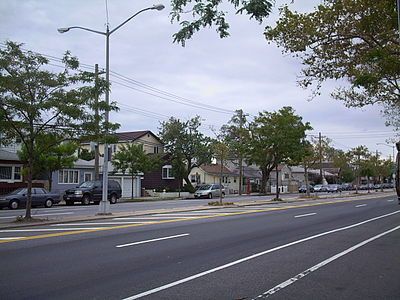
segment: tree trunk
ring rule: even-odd
[[[52,189],[52,181],[53,183],[52,177],[52,173],[54,172],[50,171],[48,177],[48,181],[49,189],[50,193]]]
[[[278,164],[275,169],[276,169],[276,200],[279,200],[279,191],[280,193],[279,184],[279,177],[278,168]]]
[[[306,190],[306,196],[309,197],[310,197],[310,190],[308,176],[308,168],[306,164],[304,164],[304,174],[305,178]]]
[[[29,153],[28,164],[28,180],[27,195],[26,210],[25,219],[29,220],[29,219],[33,218],[31,217],[32,197],[32,183],[33,173],[32,175],[33,169],[33,159],[32,150],[30,154]]]
[[[239,195],[242,195],[242,191],[243,177],[243,159],[241,154],[240,153],[239,162]]]
[[[220,203],[222,206],[222,183],[223,167],[223,161],[221,158],[220,165],[220,175],[219,182],[220,198]]]
[[[132,174],[131,177],[131,199],[135,198],[134,197],[134,174]]]
[[[262,177],[260,190],[260,194],[266,194],[266,185],[268,178],[267,171],[264,167],[261,171],[262,171]]]

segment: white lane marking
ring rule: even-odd
[[[354,206],[357,208],[362,207],[364,207],[368,205],[366,204],[361,204],[359,205]]]
[[[99,222],[93,223],[88,222],[84,223],[67,223],[53,224],[49,226],[56,226],[54,227],[61,226],[77,226],[96,225],[121,225],[136,224],[155,223],[153,222]]]
[[[390,202],[394,202],[394,200],[392,199],[386,201]]]
[[[306,214],[294,216],[294,218],[298,218],[310,216],[316,215],[318,213],[310,213]]]
[[[0,230],[0,233],[21,232],[37,232],[56,231],[66,231],[85,230],[94,230],[105,229],[108,227],[88,227],[86,228],[55,228],[37,229],[16,229],[4,230]]]
[[[47,216],[57,215],[61,215],[74,214],[73,212],[66,212],[64,213],[45,214],[32,214],[32,217]],[[0,219],[12,219],[18,217],[18,215],[14,215],[16,216],[0,217]]]
[[[185,219],[198,218],[196,217],[176,217],[170,216],[168,217],[135,217],[117,218],[112,219],[115,220],[155,220],[160,219],[158,220],[165,219],[176,219],[180,218]]]
[[[0,240],[5,240],[18,239],[25,238],[23,237],[2,237],[4,238],[0,238]]]
[[[395,214],[400,213],[400,210],[394,212],[380,216],[357,223],[325,232],[302,239],[283,245],[261,252],[243,258],[215,268],[190,276],[150,290],[128,297],[122,300],[132,300],[141,298],[170,288],[193,280],[204,276],[233,266],[253,259],[288,247],[298,244],[321,237],[338,232],[346,230],[377,220],[394,215]]]
[[[136,242],[126,244],[118,245],[117,244],[116,248],[121,248],[136,245],[147,243],[164,240],[170,239],[177,238],[190,235],[189,233],[184,233],[186,234],[182,234],[171,236],[170,236],[159,238],[147,240]]]
[[[396,227],[375,236],[360,243],[341,252],[321,262],[289,279],[258,296],[254,299],[262,298],[266,298],[284,288],[290,285],[304,277],[319,269],[333,261],[359,248],[369,243],[390,233],[399,229],[400,229],[400,225]]]

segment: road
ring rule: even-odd
[[[362,199],[307,202],[275,205],[229,208],[207,211],[201,210],[188,212],[157,214],[82,222],[53,224],[15,229],[0,230],[0,267],[2,274],[0,281],[0,294],[2,299],[239,299],[262,299],[267,297],[274,299],[400,299],[399,275],[400,267],[400,210],[394,195],[377,198],[366,196]]]
[[[177,199],[175,200],[152,201],[136,202],[122,202],[110,206],[110,211],[117,214],[121,213],[125,213],[127,214],[162,209],[172,209],[179,208],[183,209],[195,206],[206,206],[211,199],[185,199],[181,200]],[[94,216],[98,211],[98,205],[93,205],[85,206],[78,204],[74,206],[66,206],[63,204],[48,209],[44,208],[32,208],[32,216],[36,218],[45,219],[55,219],[61,220],[75,217]],[[274,195],[263,196],[253,195],[245,195],[241,196],[228,196],[224,198],[224,202],[233,202],[238,203],[252,201],[267,200],[274,199]],[[18,217],[25,214],[25,209],[12,210],[8,209],[0,209],[0,225],[9,223]],[[281,199],[293,198],[297,198],[299,194],[280,194]],[[327,193],[321,193],[320,196],[324,197]],[[220,199],[213,199],[210,201],[216,201]],[[341,193],[345,196],[348,192]]]

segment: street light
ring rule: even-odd
[[[166,7],[162,4],[158,4],[151,7],[145,8],[137,12],[112,30],[109,29],[109,24],[107,23],[105,32],[95,30],[84,27],[79,26],[75,26],[60,28],[57,29],[59,33],[63,33],[67,32],[72,29],[79,29],[106,36],[106,80],[108,88],[106,90],[105,98],[107,106],[109,103],[109,88],[110,84],[109,77],[109,41],[110,35],[116,31],[136,16],[141,13],[148,10],[156,10],[160,11]],[[104,153],[103,176],[103,181],[102,200],[99,206],[99,214],[110,214],[109,210],[108,193],[108,162],[109,158],[108,151],[108,145],[105,140],[104,147]],[[109,121],[109,111],[105,111],[105,123],[107,124]]]

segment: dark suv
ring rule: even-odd
[[[66,190],[63,198],[67,205],[72,205],[76,202],[80,202],[85,205],[89,205],[91,201],[98,205],[102,198],[102,181],[87,181],[78,186],[78,187]],[[108,180],[108,199],[111,204],[115,204],[121,196],[122,192],[120,184],[114,180]]]

